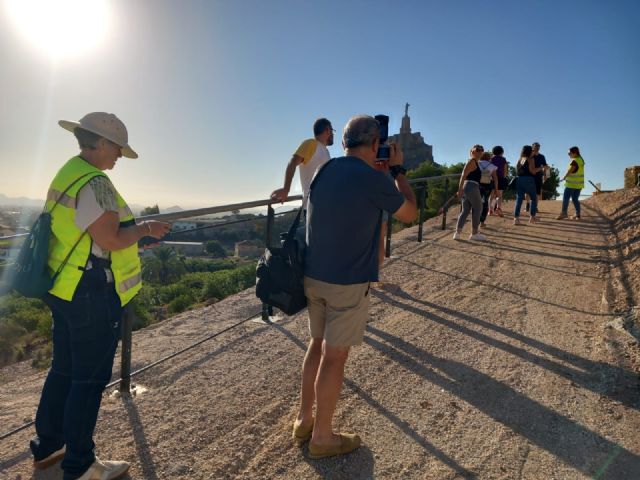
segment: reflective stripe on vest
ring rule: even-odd
[[[46,207],[50,212],[57,199],[58,203],[52,211],[52,233],[48,266],[51,274],[56,272],[79,238],[82,238],[58,276],[50,293],[64,300],[71,301],[82,276],[82,269],[86,266],[91,250],[92,241],[89,235],[79,229],[75,223],[77,194],[91,179],[100,176],[108,177],[101,171],[79,157],[73,157],[61,168],[52,182],[47,197]],[[141,267],[136,243],[123,249],[111,252],[111,268],[114,278],[117,293],[123,306],[130,301],[141,288]],[[115,191],[120,224],[135,224],[135,219],[124,199]],[[86,175],[64,194],[62,193],[77,179]]]
[[[584,188],[584,160],[579,156],[572,159],[574,161],[578,164],[578,169],[575,173],[567,174],[565,181],[565,188],[580,189]]]

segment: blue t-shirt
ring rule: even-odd
[[[377,281],[378,277],[378,253],[382,210],[395,213],[404,202],[404,197],[383,173],[369,166],[365,161],[353,156],[335,158],[318,173],[318,177],[311,187],[307,212],[307,231],[305,265],[305,275],[324,282],[345,285]]]

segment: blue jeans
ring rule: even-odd
[[[517,176],[516,199],[514,217],[517,218],[520,216],[521,207],[524,200],[525,194],[528,194],[531,200],[531,206],[530,213],[532,217],[535,217],[537,210],[537,198],[536,187],[534,177],[528,176]]]
[[[571,200],[575,208],[576,216],[580,217],[580,206],[579,197],[582,189],[565,188],[563,196],[562,209],[562,213],[566,215],[568,210],[569,202]]]
[[[48,294],[44,300],[51,309],[53,318],[53,355],[52,364],[45,381],[35,420],[36,436],[30,444],[35,460],[41,460],[66,444],[66,453],[61,465],[65,480],[75,479],[82,475],[95,460],[93,435],[104,388],[111,378],[114,356],[120,336],[120,327],[123,310],[113,284],[92,285],[85,272],[71,302]]]

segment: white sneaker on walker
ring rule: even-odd
[[[123,477],[127,472],[129,468],[129,463],[122,461],[118,461],[100,460],[96,457],[95,461],[90,467],[78,480],[114,480]]]
[[[481,233],[475,233],[477,234],[472,234],[469,236],[469,240],[476,241],[486,241],[487,239],[487,237]]]
[[[453,236],[453,239],[456,240],[461,240],[461,233],[458,231],[456,231]]]

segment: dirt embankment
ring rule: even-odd
[[[594,209],[610,222],[610,231],[607,235],[612,262],[612,274],[611,279],[613,291],[609,292],[611,310],[623,312],[634,306],[640,306],[640,188],[620,190],[596,196],[588,200],[586,204]]]
[[[336,413],[336,428],[360,433],[364,446],[347,457],[310,461],[306,447],[296,448],[290,440],[290,425],[297,408],[300,367],[308,338],[305,311],[271,325],[248,322],[136,377],[148,391],[131,399],[105,396],[96,431],[97,455],[131,461],[131,479],[380,479],[621,480],[640,478],[640,391],[638,387],[637,342],[618,320],[637,299],[637,262],[637,209],[626,193],[586,201],[582,221],[556,221],[559,202],[543,202],[540,223],[514,226],[510,216],[488,218],[487,243],[452,240],[452,215],[446,233],[439,230],[439,218],[426,223],[424,242],[417,243],[415,227],[394,236],[393,255],[382,270],[384,285],[371,291],[370,319],[362,346],[352,350],[346,369],[345,384]],[[134,334],[134,368],[139,368],[244,319],[259,308],[251,289],[206,308],[185,313]],[[5,375],[0,395],[0,424],[4,432],[33,417],[44,375],[17,365]],[[0,479],[61,479],[58,466],[33,476],[27,444],[33,430],[26,430],[0,443]]]

